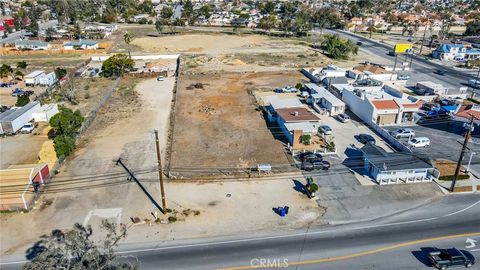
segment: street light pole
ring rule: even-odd
[[[472,151],[470,156],[468,164],[466,169],[466,173],[470,172],[469,171],[470,166],[473,156],[474,155],[477,153]]]
[[[159,141],[158,134],[158,130],[154,130],[156,143],[157,161],[158,170],[159,176],[159,182],[160,186],[161,194],[162,205],[163,209],[166,209],[166,199],[163,181],[163,170],[161,162],[161,155]]]

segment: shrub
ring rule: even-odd
[[[28,104],[30,101],[29,97],[26,95],[19,95],[21,96],[17,96],[17,100],[15,106],[20,107],[22,107]]]
[[[311,136],[309,134],[305,134],[301,136],[301,140],[302,144],[306,145],[310,145]]]
[[[57,158],[67,157],[74,149],[75,147],[75,140],[73,137],[66,135],[59,135],[61,136],[56,136],[54,140],[54,147],[56,154]]]
[[[448,181],[452,181],[454,179],[454,175],[447,175],[443,176],[440,176],[439,179],[440,180]],[[457,178],[457,180],[465,180],[469,179],[470,176],[469,175],[459,174]]]

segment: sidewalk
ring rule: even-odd
[[[445,181],[439,180],[435,182],[441,187],[443,187],[442,190],[444,194],[455,193],[480,193],[480,173],[476,171],[470,170],[470,179],[466,180],[457,180],[456,182],[455,189],[453,192],[449,191],[452,181]]]

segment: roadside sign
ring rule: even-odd
[[[413,51],[412,45],[410,44],[404,43],[406,44],[396,44],[394,47],[394,52],[397,53],[401,54],[403,53],[407,53],[407,50],[409,50]]]

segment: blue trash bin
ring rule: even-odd
[[[280,216],[282,217],[286,216],[286,209],[282,207],[279,208]]]

